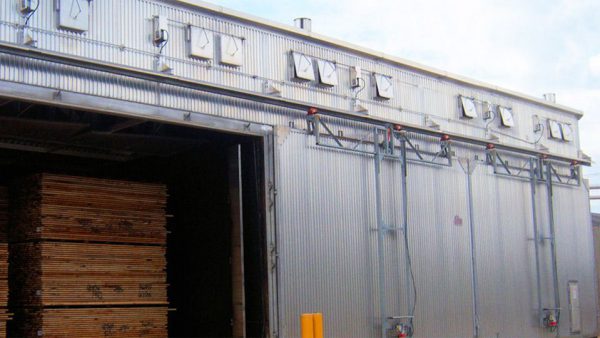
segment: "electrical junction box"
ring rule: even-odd
[[[569,281],[568,284],[569,312],[570,318],[570,334],[577,334],[581,333],[581,319],[580,298],[578,285],[578,281]]]
[[[86,32],[89,28],[89,0],[57,0],[58,22],[59,28],[78,32]]]
[[[484,102],[483,107],[483,119],[485,120],[489,120],[494,118],[496,113],[495,113],[494,109],[494,105],[493,105],[489,102]]]
[[[40,0],[21,0],[19,1],[20,5],[19,10],[23,15],[27,15],[34,11],[34,8],[38,6]]]
[[[350,84],[351,88],[355,88],[366,85],[364,83],[364,81],[362,75],[362,71],[360,67],[358,66],[351,66],[349,72],[350,70]]]
[[[162,15],[158,15],[153,18],[153,40],[156,45],[160,45],[168,40],[168,21],[167,17]]]

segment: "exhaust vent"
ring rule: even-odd
[[[556,103],[556,94],[554,93],[545,93],[547,94],[543,94],[543,99],[549,102]]]
[[[302,17],[304,18],[298,18],[294,19],[294,21],[295,27],[306,31],[309,32],[311,32],[312,25],[312,21],[310,18],[306,18]]]

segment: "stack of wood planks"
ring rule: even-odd
[[[8,251],[7,234],[9,217],[8,216],[9,204],[8,193],[8,189],[4,187],[0,187],[0,337],[6,337],[6,331],[7,321],[10,320],[10,315],[7,308],[8,308]]]
[[[27,337],[89,337],[93,336],[146,337],[167,337],[166,236],[166,206],[167,194],[165,185],[48,174],[39,174],[23,180],[19,185],[13,203],[13,225],[10,229],[11,247],[11,302],[15,311],[15,335]]]
[[[120,337],[126,338],[130,337],[163,338],[168,336],[166,328],[167,314],[162,307],[124,307],[122,308],[56,308],[39,310],[25,309],[19,312],[15,320],[22,323],[22,328],[18,336],[23,337]]]

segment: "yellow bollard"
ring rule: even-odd
[[[313,316],[314,337],[315,338],[324,338],[323,327],[323,317],[322,313],[314,313]]]
[[[314,331],[314,325],[313,314],[301,314],[300,318],[301,324],[301,338],[315,338]]]

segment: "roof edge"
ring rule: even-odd
[[[368,48],[334,38],[303,30],[290,25],[280,23],[267,19],[206,2],[201,0],[162,0],[169,3],[181,4],[201,9],[239,20],[253,23],[265,27],[300,36],[311,39],[381,60],[412,69],[419,72],[429,74],[444,79],[483,89],[489,90],[521,99],[544,106],[556,109],[573,114],[579,119],[584,115],[583,111],[563,105],[555,103],[530,95],[504,88],[488,83],[428,66],[423,64],[387,54]]]

